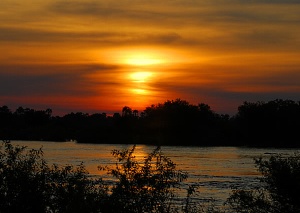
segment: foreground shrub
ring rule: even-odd
[[[234,192],[228,200],[228,204],[237,212],[255,212],[293,213],[300,212],[300,154],[297,153],[291,156],[285,157],[282,155],[277,155],[271,156],[268,160],[264,160],[261,158],[255,160],[256,165],[263,176],[261,179],[263,186],[262,188],[251,191],[239,190],[235,190]]]
[[[99,167],[99,169],[104,170],[115,178],[115,183],[105,183],[101,178],[97,179],[93,179],[86,170],[83,164],[76,166],[68,165],[60,168],[56,164],[49,166],[44,159],[42,150],[30,150],[23,146],[13,146],[8,140],[0,145],[0,213],[29,212],[50,213],[74,213],[78,212],[90,213],[99,212],[108,213],[112,212],[117,213],[156,212],[162,213],[165,212],[192,212],[193,209],[187,201],[181,209],[180,203],[175,203],[174,199],[176,196],[175,190],[181,187],[180,183],[187,178],[187,174],[181,171],[176,169],[176,165],[157,148],[151,153],[145,157],[143,162],[138,162],[135,158],[134,154],[135,146],[131,149],[121,151],[113,150],[112,154],[117,160],[115,168],[105,167]],[[190,200],[192,192],[188,192],[187,200]]]
[[[100,167],[101,170],[105,170],[118,180],[111,190],[110,201],[110,207],[104,212],[118,212],[122,213],[129,212],[174,212],[176,208],[173,199],[175,195],[174,190],[179,187],[181,182],[187,178],[187,174],[181,171],[176,169],[176,165],[167,157],[162,154],[161,150],[157,148],[144,159],[143,163],[136,160],[134,154],[135,145],[132,149],[121,151],[115,150],[111,153],[117,159],[116,168]]]
[[[1,212],[44,212],[46,211],[48,192],[48,186],[46,178],[46,174],[48,173],[48,168],[44,160],[41,158],[42,154],[42,150],[31,150],[24,155],[25,147],[13,147],[10,143],[6,142],[1,146],[0,153],[0,206]]]
[[[67,166],[60,168],[56,165],[48,166],[43,157],[43,153],[41,149],[37,150],[27,150],[26,147],[14,146],[8,141],[5,141],[0,148],[0,213],[31,212],[55,212],[59,213],[78,212],[100,212],[101,202],[106,199],[107,191],[101,180],[92,180],[82,164],[77,167]]]

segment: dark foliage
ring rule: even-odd
[[[139,114],[137,110],[133,110],[127,106],[124,107],[121,114],[116,113],[112,116],[108,116],[104,113],[99,113],[91,115],[79,112],[65,115],[61,117],[52,115],[51,109],[37,111],[32,109],[19,107],[14,113],[6,106],[0,107],[0,139],[23,140],[41,140],[56,141],[75,140],[81,143],[112,143],[168,145],[180,145],[209,146],[220,145],[280,147],[300,147],[299,141],[295,140],[298,136],[298,131],[300,127],[300,102],[296,102],[291,100],[277,100],[266,102],[255,102],[257,103],[246,102],[242,105],[238,107],[238,113],[231,117],[226,114],[217,114],[206,104],[202,103],[194,105],[180,99],[169,101],[162,104],[151,105]]]
[[[113,186],[110,198],[110,207],[104,212],[116,212],[120,213],[135,212],[137,213],[142,212],[174,212],[173,202],[173,197],[175,196],[174,189],[180,186],[180,183],[187,178],[187,174],[176,169],[176,165],[168,158],[162,154],[159,148],[156,149],[145,158],[143,163],[137,161],[133,155],[135,147],[131,148],[133,149],[121,151],[115,150],[112,153],[117,160],[116,168],[100,167],[100,169],[106,170],[111,175],[117,179],[117,183]]]
[[[101,180],[92,180],[82,164],[77,167],[67,166],[60,168],[56,165],[48,166],[44,159],[42,150],[27,150],[26,147],[13,146],[7,141],[2,144],[0,151],[0,213],[17,213],[22,212],[27,213],[37,212],[41,213],[46,212],[68,213],[79,212],[77,213],[85,212],[89,213],[96,212],[100,212],[101,203],[107,198],[107,188],[103,185]]]
[[[69,165],[62,167],[56,165],[48,166],[44,159],[42,150],[29,150],[25,147],[13,146],[9,141],[5,141],[0,148],[0,213],[7,213],[28,212],[51,213],[55,212],[58,213],[95,213],[99,212],[106,213],[137,213],[141,212],[164,213],[183,212],[187,213],[194,212],[195,208],[188,202],[183,202],[184,209],[174,202],[176,195],[175,190],[181,187],[180,183],[187,178],[187,174],[181,171],[176,169],[176,165],[157,148],[145,158],[143,162],[139,162],[135,159],[134,152],[135,147],[129,150],[125,150],[121,151],[115,150],[112,153],[116,160],[116,165],[114,168],[110,167],[98,167],[103,170],[116,179],[114,183],[104,181],[100,178],[95,179],[90,176],[82,164],[76,167]],[[192,191],[189,190],[187,200],[191,200]]]
[[[241,143],[254,146],[269,146],[288,147],[299,146],[298,133],[300,126],[300,102],[296,102],[289,100],[274,100],[266,103],[262,102],[250,103],[246,102],[238,108],[238,114],[234,117],[235,129],[237,139],[242,139]]]
[[[279,155],[271,156],[269,160],[264,160],[261,158],[255,160],[255,162],[263,176],[261,179],[263,187],[251,191],[239,190],[235,190],[232,196],[228,200],[229,205],[237,212],[245,212],[284,213],[295,213],[300,212],[300,198],[299,194],[300,186],[300,154],[298,153],[292,156],[286,157]]]

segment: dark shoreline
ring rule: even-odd
[[[98,113],[90,115],[80,112],[67,114],[61,117],[52,115],[52,109],[38,110],[20,107],[14,113],[6,106],[0,107],[0,140],[7,140],[62,141],[74,140],[80,143],[121,144],[146,144],[158,146],[213,146],[262,147],[295,148],[300,147],[299,133],[300,125],[300,101],[285,100],[277,99],[266,103],[262,102],[251,103],[247,102],[238,107],[238,113],[233,116],[215,113],[208,105],[201,103],[198,105],[193,105],[184,100],[176,99],[162,104],[152,105],[146,108],[142,113],[125,106],[122,111],[122,114],[116,113],[112,116],[108,116],[104,113]]]

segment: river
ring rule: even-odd
[[[162,146],[161,149],[163,153],[173,161],[177,165],[177,169],[187,172],[189,176],[185,183],[190,185],[195,183],[199,186],[198,190],[202,199],[206,199],[213,198],[219,204],[223,203],[230,194],[233,188],[249,189],[259,184],[258,178],[260,175],[255,166],[253,159],[261,156],[268,158],[271,154],[280,153],[287,155],[300,150],[300,149],[255,148],[239,147],[195,147],[173,146]],[[50,165],[53,163],[60,165],[72,164],[73,165],[79,165],[82,161],[91,175],[105,175],[97,170],[98,165],[106,166],[113,166],[116,162],[110,152],[115,149],[120,150],[131,148],[134,145],[104,144],[81,144],[73,142],[51,142],[29,141],[12,141],[12,144],[16,144],[36,149],[41,148],[44,152],[44,157]],[[141,145],[137,145],[135,151],[136,158],[141,160],[149,153],[155,149],[155,146]],[[104,176],[105,179],[110,177]]]

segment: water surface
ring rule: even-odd
[[[201,198],[214,198],[219,203],[223,203],[230,194],[232,188],[244,188],[242,189],[252,188],[260,183],[257,179],[260,175],[255,167],[253,159],[261,156],[268,157],[272,154],[281,153],[288,155],[300,150],[298,149],[253,148],[239,147],[194,147],[172,146],[162,146],[161,148],[164,154],[170,158],[176,164],[178,169],[187,172],[189,176],[185,184],[198,183]],[[53,163],[61,165],[71,164],[79,165],[82,161],[91,175],[104,175],[103,172],[98,171],[97,167],[100,165],[114,166],[115,161],[110,152],[115,149],[119,150],[131,148],[134,145],[106,144],[82,144],[71,142],[51,142],[29,141],[12,141],[13,144],[17,144],[27,146],[35,149],[42,148],[44,152],[44,156],[48,163]],[[141,145],[137,145],[135,152],[136,158],[141,161],[145,156],[156,148],[155,146]],[[184,197],[185,190],[180,194]],[[106,176],[104,178],[111,178]]]

